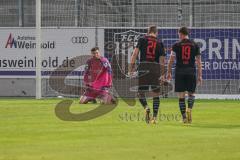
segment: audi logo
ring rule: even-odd
[[[84,37],[79,36],[75,36],[71,38],[71,42],[74,44],[84,44],[88,43],[88,37],[82,36]]]

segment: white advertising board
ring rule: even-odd
[[[103,55],[104,47],[104,29],[98,29],[97,34],[95,29],[88,29],[66,28],[64,29],[42,29],[42,41],[41,45],[42,61],[42,71],[51,71],[55,69],[59,66],[65,61],[77,56],[82,55],[86,55],[90,54],[91,48],[95,46],[97,41],[98,46]],[[27,78],[35,77],[36,55],[36,39],[35,35],[36,33],[35,29],[22,29],[17,28],[13,29],[0,29],[0,77],[12,78],[16,78],[29,77]],[[47,76],[45,73],[43,76]]]

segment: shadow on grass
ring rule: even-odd
[[[100,104],[98,107],[86,112],[82,113],[74,113],[70,112],[70,108],[72,104],[75,101],[71,100],[63,100],[57,104],[55,108],[55,115],[60,119],[64,121],[86,121],[97,118],[98,117],[102,116],[110,112],[116,108],[118,104],[118,101],[115,102],[117,103],[107,105],[105,104]]]

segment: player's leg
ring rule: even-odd
[[[194,93],[192,92],[188,92],[188,106],[187,111],[186,109],[188,123],[191,123],[192,121],[192,109],[194,104],[195,98]]]
[[[147,100],[146,99],[144,90],[145,88],[140,86],[139,89],[138,95],[139,99],[139,100],[145,111],[145,119],[146,123],[149,123],[151,118],[150,117],[150,109],[147,103]]]
[[[153,92],[154,93],[153,96],[153,117],[151,123],[156,124],[157,122],[157,118],[160,105],[160,96],[159,98],[160,92],[160,88],[159,81],[155,82],[159,84],[154,84],[154,86],[152,86]]]
[[[160,104],[160,98],[158,97],[153,97],[153,114],[152,123],[155,124],[157,120],[158,113]]]
[[[81,96],[80,99],[79,103],[82,104],[86,104],[90,102],[94,104],[98,103],[97,102],[97,100],[96,99],[85,96]]]
[[[82,104],[87,104],[89,100],[88,101],[88,97],[84,95],[83,94],[80,98],[80,99],[79,103]]]
[[[186,91],[185,82],[185,76],[182,74],[175,74],[175,92],[179,93],[178,94],[179,102],[179,106],[182,117],[183,123],[186,123],[187,121],[186,111],[185,96],[185,89]]]
[[[82,104],[88,104],[86,103],[91,102],[95,104],[97,103],[96,99],[88,97],[84,95],[83,94],[80,98],[80,99],[79,103]]]
[[[112,94],[111,95],[110,88],[106,88],[107,87],[103,88],[104,89],[98,91],[98,93],[97,98],[98,96],[101,100],[101,103],[104,104],[108,105],[110,104],[114,104],[116,103],[116,99]]]
[[[142,64],[141,62],[138,68],[138,78],[139,76],[138,83],[138,94],[139,100],[144,109],[148,108],[148,106],[146,98],[146,94],[149,90],[149,77],[150,79],[152,78],[147,76],[150,74],[146,72],[149,71],[149,67],[148,63],[144,62]]]
[[[139,99],[140,102],[144,109],[148,108],[147,99],[146,101],[145,93],[143,91],[139,91],[138,95]]]
[[[88,101],[91,102],[94,104],[98,103],[97,102],[97,100],[96,99],[92,99]]]
[[[187,123],[186,107],[185,98],[185,92],[178,92],[179,102],[179,106],[182,117],[183,123]]]
[[[188,108],[191,109],[193,108],[195,100],[195,97],[194,92],[188,92]]]
[[[91,101],[94,100],[95,100],[96,96],[97,96],[94,90],[90,88],[87,88],[84,93],[80,98],[80,99],[79,103],[82,104],[86,104]]]
[[[109,94],[104,95],[101,99],[102,100],[101,103],[104,104],[108,105],[111,104],[115,104],[116,103],[116,99],[111,95]]]
[[[159,110],[160,98],[159,99],[160,91],[159,81],[160,69],[159,64],[155,63],[145,63],[143,64],[142,64],[139,70],[146,71],[144,72],[148,71],[148,73],[144,73],[146,74],[139,78],[139,84],[141,89],[147,91],[145,92],[149,92],[149,87],[151,87],[151,90],[153,94],[153,116],[151,122],[155,124],[157,119],[158,111]],[[140,95],[140,99],[139,99],[141,103],[145,109],[146,117],[145,116],[147,124],[148,123],[150,118],[150,109],[147,104],[146,101],[146,97],[145,99],[144,95]]]
[[[194,95],[196,87],[196,76],[194,75],[189,75],[188,78],[188,90],[187,88],[188,94],[188,101],[187,116],[188,122],[191,123],[192,121],[192,109],[194,105],[195,99],[195,95]]]
[[[195,95],[194,95],[196,87],[196,75],[188,75],[187,79],[187,83],[188,99],[188,108],[192,109],[194,104],[195,99]]]
[[[138,70],[139,75],[138,86],[139,86],[138,89],[138,94],[139,100],[145,111],[145,119],[146,123],[149,123],[151,118],[150,117],[150,109],[147,103],[147,102],[146,98],[145,93],[149,91],[149,81],[148,77],[147,77],[145,72],[149,69],[145,68],[147,67],[147,64],[143,63],[140,63]]]
[[[138,82],[138,94],[139,100],[144,109],[148,108],[147,100],[146,99],[145,94],[148,90],[149,92],[149,82],[148,77],[147,77],[145,72],[148,70],[147,66],[148,65],[144,63],[140,63],[138,70],[139,77]]]

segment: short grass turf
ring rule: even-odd
[[[0,160],[158,160],[204,160],[240,160],[240,102],[228,100],[197,100],[194,107],[193,114],[193,121],[192,125],[183,125],[179,120],[178,99],[161,99],[161,116],[157,125],[148,125],[142,120],[143,116],[143,110],[138,101],[135,106],[130,107],[121,99],[118,105],[112,112],[98,118],[84,122],[75,122],[63,121],[57,118],[54,111],[56,104],[63,99],[45,99],[41,100],[27,99],[0,99]],[[92,109],[98,105],[93,104],[79,105],[77,99],[73,99],[74,101],[71,110],[77,113]]]

